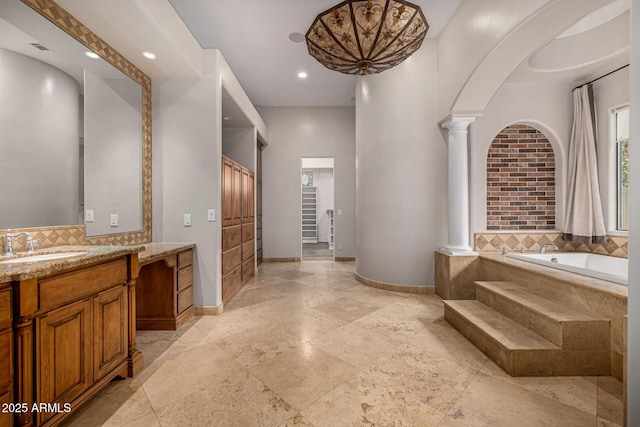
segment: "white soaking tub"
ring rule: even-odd
[[[512,258],[588,276],[621,284],[627,285],[628,265],[627,259],[608,256],[590,253],[578,252],[549,252],[544,254],[534,253],[507,253],[506,257]]]

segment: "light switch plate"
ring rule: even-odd
[[[113,227],[117,227],[118,225],[118,214],[110,214],[110,226]]]
[[[208,209],[208,221],[213,222],[211,221],[215,221],[215,209]]]
[[[192,225],[192,215],[190,214],[184,214],[184,226],[189,227]]]
[[[86,210],[85,213],[85,222],[89,223],[94,221],[94,210]]]
[[[342,214],[342,210],[340,209],[338,209],[338,215],[341,216]]]

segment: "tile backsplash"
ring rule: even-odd
[[[539,251],[542,246],[547,243],[553,243],[557,245],[560,251],[569,252],[588,252],[595,253],[623,258],[628,258],[628,236],[608,236],[605,244],[579,244],[563,240],[562,233],[558,232],[528,233],[521,233],[517,232],[511,233],[500,233],[482,232],[474,234],[474,247],[476,251],[484,252],[489,251],[500,251],[503,246],[508,251],[517,251],[521,246],[526,251]]]
[[[86,245],[85,230],[85,225],[72,225],[68,226],[53,226],[45,227],[17,228],[11,229],[11,233],[28,232],[32,235],[33,239],[40,241],[35,246],[36,249],[44,249],[57,246],[65,246]],[[26,251],[26,238],[19,238],[13,240],[13,248],[15,252]],[[6,229],[0,229],[0,244],[2,247],[2,254],[6,249],[6,241],[4,236],[9,231]]]

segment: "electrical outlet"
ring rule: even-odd
[[[190,214],[184,214],[184,226],[186,227],[190,227],[192,224],[192,215]]]
[[[342,216],[342,210],[340,209],[338,209],[338,216]]]
[[[342,245],[340,244],[337,245],[337,250],[340,251],[342,250]]]
[[[113,227],[117,227],[118,225],[118,214],[110,214],[110,226]]]
[[[85,213],[85,222],[90,223],[90,222],[94,222],[94,210],[86,210]]]

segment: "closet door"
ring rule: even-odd
[[[222,170],[222,227],[233,225],[233,179],[234,163],[223,157]]]
[[[250,223],[254,222],[255,216],[254,188],[255,182],[254,174],[245,169],[242,169],[242,178],[243,184],[242,193],[243,197],[242,208],[242,223]]]
[[[232,206],[232,222],[228,225],[237,225],[242,223],[242,178],[243,170],[240,165],[232,162],[233,169],[232,173],[233,177],[232,189],[232,198],[231,202]]]

